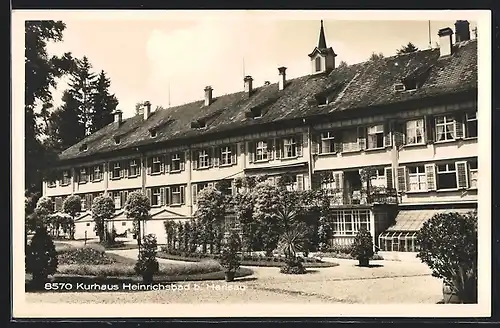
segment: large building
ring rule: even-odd
[[[438,211],[468,211],[477,207],[477,135],[477,40],[471,40],[468,21],[456,21],[455,32],[450,28],[438,30],[439,47],[350,65],[336,65],[336,52],[327,46],[322,22],[318,45],[304,58],[310,61],[311,74],[287,80],[286,67],[277,68],[277,82],[255,87],[251,76],[245,77],[241,92],[220,96],[209,86],[199,92],[201,100],[175,107],[151,111],[151,104],[146,103],[141,113],[125,120],[117,110],[114,122],[80,141],[60,154],[59,179],[44,182],[43,195],[54,198],[56,210],[60,210],[64,197],[73,194],[81,195],[84,211],[76,221],[76,237],[95,236],[89,206],[96,195],[105,193],[115,198],[115,226],[119,234],[133,227],[125,217],[122,209],[128,192],[135,190],[143,190],[151,200],[152,218],[143,229],[157,235],[160,243],[164,240],[164,221],[190,219],[196,209],[196,197],[199,190],[226,179],[234,192],[234,179],[241,176],[266,175],[270,178],[286,175],[290,189],[324,188],[332,195],[334,243],[348,244],[361,226],[370,230],[379,249],[389,251],[415,251],[415,232]],[[376,171],[369,189],[361,178],[366,167]]]

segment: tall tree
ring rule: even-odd
[[[54,56],[49,58],[47,51],[47,42],[60,42],[63,38],[63,32],[66,26],[62,21],[26,21],[25,26],[25,181],[27,192],[33,192],[40,191],[43,171],[46,167],[50,167],[49,156],[53,155],[44,148],[39,138],[41,133],[40,128],[37,123],[39,116],[36,109],[41,106],[47,109],[52,101],[51,88],[56,87],[58,78],[65,74],[71,69],[72,61],[71,54],[67,53],[60,57]]]
[[[372,53],[369,58],[370,61],[374,61],[384,58],[384,55],[382,53],[378,53],[372,52]]]
[[[104,71],[101,71],[96,81],[94,86],[95,90],[92,100],[93,106],[91,132],[94,132],[98,130],[112,122],[113,122],[113,115],[112,113],[116,108],[118,104],[118,101],[114,94],[110,94],[109,89],[111,84],[109,79],[106,75]]]
[[[342,60],[342,61],[339,62],[338,67],[339,68],[346,67],[348,66],[347,62]]]
[[[79,122],[85,126],[85,135],[91,134],[93,111],[93,100],[95,92],[94,86],[97,80],[97,77],[95,73],[91,72],[92,66],[86,56],[81,59],[76,60],[75,68],[71,74],[70,83],[69,82],[70,89],[69,91],[77,102],[79,103]]]
[[[398,55],[405,54],[418,51],[419,49],[411,42],[408,43],[408,44],[397,50],[397,53]]]

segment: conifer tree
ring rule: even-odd
[[[94,85],[94,92],[92,101],[93,109],[92,117],[91,132],[94,132],[113,122],[113,115],[112,113],[116,108],[118,104],[118,101],[114,94],[110,94],[109,89],[111,84],[110,80],[106,75],[104,71],[101,71]]]

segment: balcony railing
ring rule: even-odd
[[[397,193],[395,189],[389,188],[371,187],[369,192],[365,189],[358,190],[338,189],[331,189],[326,191],[331,198],[331,205],[361,205],[384,204],[398,204],[398,197]]]

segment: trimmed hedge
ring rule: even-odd
[[[107,265],[115,263],[116,261],[109,257],[102,251],[98,249],[91,247],[83,247],[85,248],[71,249],[63,252],[58,255],[59,265]]]

